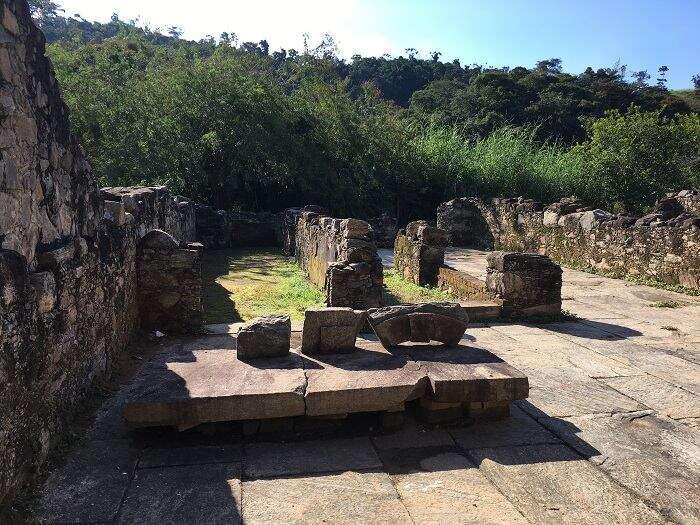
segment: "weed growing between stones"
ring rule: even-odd
[[[685,306],[685,304],[681,302],[672,300],[662,300],[650,304],[649,306],[659,308],[677,308]]]

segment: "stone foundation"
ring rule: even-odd
[[[451,243],[461,245],[484,246],[474,239],[484,236],[498,249],[540,253],[566,265],[591,268],[616,277],[632,277],[651,278],[671,284],[678,284],[693,289],[700,289],[700,218],[697,213],[700,196],[697,191],[687,190],[660,200],[654,212],[640,218],[621,216],[587,207],[573,198],[564,199],[547,207],[538,202],[521,198],[513,199],[494,199],[487,203],[478,198],[458,199],[444,203],[438,209],[438,224],[448,232]],[[488,232],[484,232],[483,223],[488,224]]]
[[[373,240],[373,230],[367,222],[356,219],[338,219],[324,216],[311,212],[303,212],[298,219],[296,234],[296,259],[300,266],[308,274],[310,281],[326,292],[326,305],[331,306],[339,306],[363,309],[381,306],[383,302],[382,290],[383,282],[383,268]]]
[[[536,254],[507,252],[492,252],[487,257],[487,269],[486,290],[497,300],[502,303],[502,314],[509,317],[559,316],[561,312],[561,299],[562,271],[560,266],[555,263],[548,257]]]
[[[439,269],[444,265],[445,246],[447,245],[447,237],[445,231],[431,226],[425,221],[416,221],[408,224],[405,230],[400,231],[396,238],[394,246],[394,267],[397,273],[407,280],[422,286],[437,286]]]
[[[449,266],[443,266],[439,268],[438,277],[438,287],[449,292],[456,297],[462,300],[479,301],[489,301],[493,299],[493,294],[486,289],[486,283],[483,281],[464,272],[459,271]]]

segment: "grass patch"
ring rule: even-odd
[[[257,316],[277,313],[288,314],[295,320],[301,320],[307,308],[320,307],[324,306],[324,295],[310,283],[291,257],[286,257],[277,249],[250,248],[246,249],[214,250],[205,252],[203,263],[204,294],[204,323],[228,323],[248,320]]]
[[[456,301],[455,297],[451,294],[443,290],[436,288],[431,288],[417,285],[404,279],[392,269],[384,268],[385,301],[387,305],[408,304],[428,302],[435,302]]]
[[[684,303],[678,301],[670,300],[662,300],[650,304],[649,306],[659,308],[678,308],[684,306]]]

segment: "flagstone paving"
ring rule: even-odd
[[[358,415],[336,423],[320,421],[302,431],[279,423],[260,426],[276,432],[254,436],[240,424],[213,424],[181,432],[157,430],[130,431],[121,421],[121,410],[134,393],[134,385],[126,385],[104,405],[85,439],[49,477],[35,508],[35,520],[45,523],[615,523],[700,523],[700,391],[700,299],[571,270],[564,270],[564,307],[579,320],[538,325],[472,324],[462,341],[471,347],[485,348],[528,375],[531,389],[529,399],[517,402],[509,419],[489,422],[465,421],[453,427],[429,427],[411,420],[395,432],[381,431],[378,417]],[[477,275],[485,266],[481,252],[448,250],[447,261]],[[215,335],[182,341],[205,349]],[[675,308],[658,308],[663,300],[683,303]]]

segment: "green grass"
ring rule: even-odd
[[[455,297],[443,290],[436,288],[432,288],[420,286],[406,280],[400,276],[392,269],[384,268],[385,298],[387,305],[406,304],[426,302],[455,301]]]
[[[670,300],[662,300],[650,304],[649,306],[659,308],[678,308],[684,306],[684,303],[678,301]]]
[[[324,298],[322,292],[314,287],[292,259],[283,255],[276,249],[253,248],[249,249],[215,250],[205,252],[203,263],[204,293],[204,323],[228,323],[248,320],[260,315],[278,313],[289,314],[292,319],[301,320],[307,308],[324,306]]]

